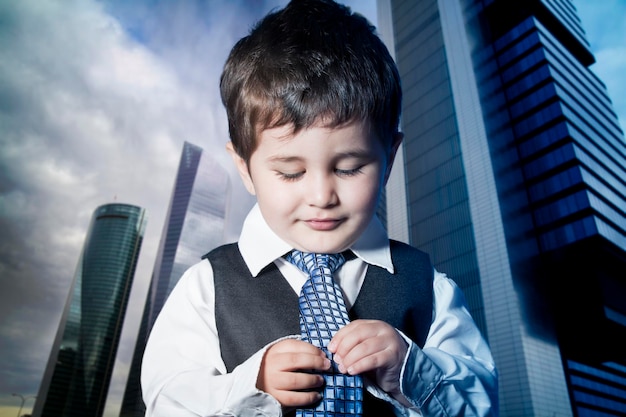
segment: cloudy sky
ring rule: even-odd
[[[258,17],[285,0],[181,0],[176,2],[163,0],[0,0],[0,417],[15,417],[21,399],[11,396],[12,392],[26,396],[25,412],[31,408],[40,383],[92,213],[97,206],[115,201],[138,205],[147,209],[148,221],[106,412],[107,417],[117,416],[128,367],[183,142],[188,141],[206,149],[231,172],[233,184],[240,184],[223,148],[227,139],[226,123],[217,88],[220,71],[228,51]],[[626,116],[626,0],[575,0],[598,62],[593,68],[607,85],[623,126]],[[374,20],[375,0],[345,0],[354,8]],[[251,201],[240,186],[233,194],[244,210]],[[240,216],[235,216],[228,229],[230,240],[236,239]]]
[[[44,371],[92,213],[97,206],[115,201],[138,205],[147,209],[148,223],[134,283],[106,415],[117,416],[139,321],[184,140],[202,147],[231,171],[233,184],[240,184],[224,148],[228,136],[225,115],[218,94],[219,73],[230,49],[258,18],[274,7],[284,4],[285,0],[183,0],[179,1],[155,0],[0,0],[0,417],[14,417],[22,401],[11,393],[26,396],[25,411],[31,410]],[[232,193],[238,203],[231,206],[246,210],[252,201],[240,186]],[[373,17],[376,2],[360,0],[354,9]],[[228,228],[230,240],[236,239],[242,215],[234,217]]]

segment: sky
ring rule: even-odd
[[[243,188],[224,148],[228,137],[225,115],[218,94],[219,73],[230,49],[258,18],[274,7],[284,4],[285,0],[101,0],[0,0],[0,417],[14,417],[22,401],[11,393],[25,396],[24,414],[32,408],[78,261],[93,211],[100,205],[115,202],[139,205],[147,210],[148,219],[105,413],[105,417],[117,416],[147,290],[184,140],[203,147],[232,175],[234,210],[227,226],[227,240],[236,240],[242,217],[253,202]],[[623,127],[626,117],[626,0],[574,0],[598,63],[591,67],[606,84]],[[356,11],[375,21],[375,0],[344,0]]]

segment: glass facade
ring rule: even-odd
[[[389,23],[393,28],[393,44],[404,87],[403,129],[405,134],[404,165],[410,243],[430,253],[437,269],[447,273],[463,288],[476,322],[489,340],[500,372],[501,415],[512,416],[545,415],[626,415],[626,303],[626,170],[626,141],[602,81],[588,68],[594,61],[572,0],[378,0],[391,6]],[[393,192],[387,189],[387,202],[394,202]]]
[[[145,407],[142,399],[140,383],[141,360],[149,332],[168,296],[186,269],[199,261],[202,255],[224,243],[224,227],[230,199],[230,180],[226,170],[198,146],[185,142],[183,148],[169,208],[161,238],[160,245],[142,319],[120,413],[121,417],[141,416],[145,415]]]
[[[94,212],[68,300],[38,395],[33,415],[45,417],[68,417],[101,416],[104,408],[127,304],[145,228],[146,218],[144,209],[134,206],[122,204],[108,204],[98,207]]]

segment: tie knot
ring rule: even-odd
[[[294,250],[286,256],[287,260],[309,275],[313,275],[313,272],[318,270],[329,269],[331,274],[335,272],[345,261],[344,257],[341,253],[333,254],[323,254],[302,252],[298,250]]]

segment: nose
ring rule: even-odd
[[[324,208],[335,206],[339,200],[336,188],[336,184],[334,178],[331,176],[321,174],[319,175],[311,175],[306,182],[304,191],[306,196],[307,202],[309,205],[317,207]]]

